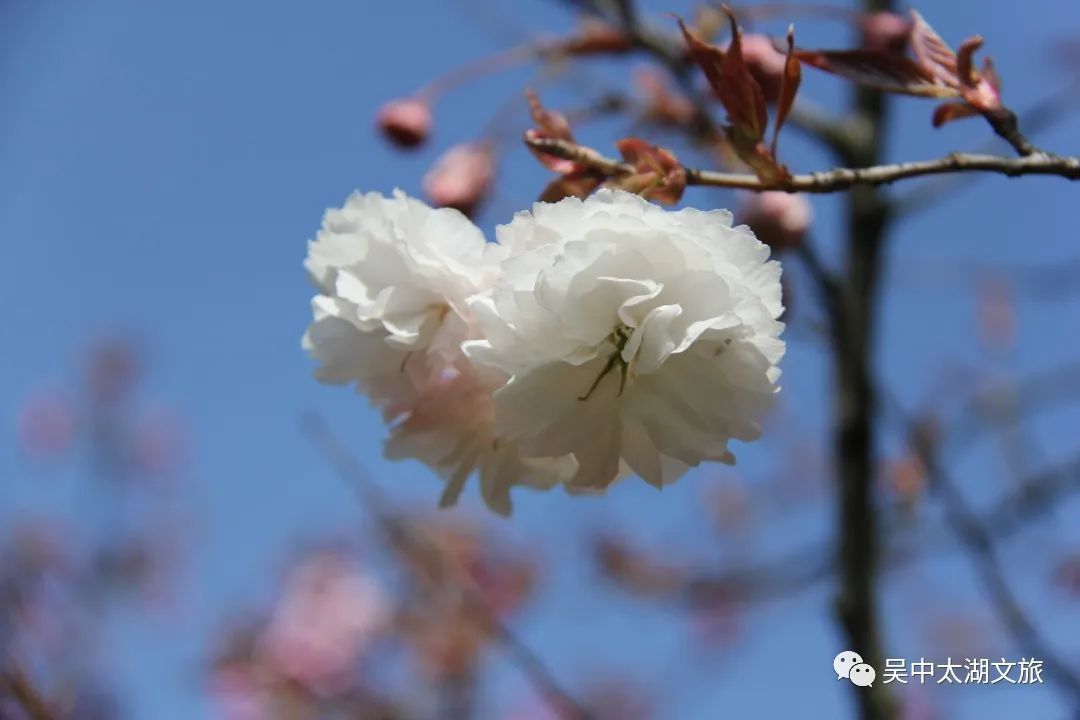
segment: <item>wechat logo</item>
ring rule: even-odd
[[[833,668],[837,676],[837,680],[848,679],[857,686],[866,687],[871,686],[876,678],[876,673],[873,667],[863,661],[862,657],[858,653],[851,651],[844,651],[836,655],[833,662]]]

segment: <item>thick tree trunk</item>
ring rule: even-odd
[[[835,460],[838,482],[838,561],[840,576],[836,610],[848,646],[882,675],[883,657],[876,588],[879,552],[878,519],[872,497],[876,447],[875,420],[877,405],[873,372],[877,289],[883,245],[890,216],[882,189],[855,186],[846,198],[847,265],[838,300],[835,337],[836,423],[834,437]],[[881,163],[886,115],[886,99],[878,92],[860,87],[854,91],[854,116],[845,161],[854,168]],[[880,680],[867,688],[852,685],[863,720],[883,720],[895,716],[895,706],[889,690]],[[891,0],[863,0],[865,12],[891,10]]]

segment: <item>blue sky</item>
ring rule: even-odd
[[[388,491],[419,508],[435,503],[440,485],[422,467],[381,460],[382,423],[361,399],[343,389],[318,386],[299,344],[311,293],[300,263],[325,207],[340,204],[352,189],[419,191],[419,178],[443,145],[475,135],[495,107],[538,80],[524,69],[473,85],[439,104],[434,145],[415,155],[399,156],[374,137],[370,118],[384,100],[408,92],[441,70],[514,42],[515,28],[566,29],[573,20],[558,3],[524,0],[512,4],[468,0],[385,3],[339,0],[308,3],[270,1],[10,0],[0,5],[0,290],[7,339],[0,345],[0,436],[13,438],[16,408],[27,393],[71,378],[78,353],[103,331],[134,331],[151,353],[150,394],[177,406],[192,425],[194,456],[187,502],[198,522],[195,554],[182,592],[189,611],[161,626],[119,618],[109,661],[135,716],[164,720],[210,716],[199,688],[199,662],[226,613],[264,598],[294,542],[367,524],[350,495],[298,433],[297,417],[310,408],[322,412]],[[743,640],[729,653],[705,657],[686,642],[686,624],[674,613],[626,598],[595,577],[585,562],[588,538],[599,528],[630,525],[642,545],[716,566],[733,548],[714,543],[698,503],[722,472],[706,468],[660,494],[638,483],[623,483],[602,501],[522,493],[514,519],[496,529],[546,552],[553,581],[520,630],[572,688],[595,669],[625,670],[664,699],[662,717],[787,716],[813,706],[818,717],[839,717],[850,709],[850,693],[829,675],[831,658],[840,648],[828,586],[753,609]],[[1075,258],[1077,188],[1059,180],[984,178],[949,201],[899,224],[891,240],[880,341],[881,376],[913,408],[933,400],[948,366],[1003,377],[1054,366],[1077,355],[1077,301],[1021,301],[1018,346],[1006,356],[988,360],[976,346],[974,287],[926,270],[976,261],[1039,265]],[[1070,1],[1023,3],[928,3],[922,11],[952,43],[978,31],[1003,74],[1007,102],[1021,109],[1064,85],[1048,54],[1048,39],[1080,35],[1080,15]],[[891,656],[931,654],[921,627],[931,606],[988,616],[962,557],[930,548],[930,559],[888,582],[884,600]],[[1077,542],[1077,503],[1008,546],[1011,578],[1066,656],[1080,667],[1080,612],[1044,589],[1051,548]],[[753,556],[766,557],[821,536],[833,518],[829,502],[797,507],[768,496],[768,479],[786,471],[772,444],[742,449],[739,476],[762,491],[763,523],[753,538]],[[816,443],[824,437],[830,382],[825,353],[811,341],[793,340],[784,364],[786,393],[778,430]],[[890,143],[891,158],[920,158],[979,144],[988,133],[974,120],[934,132],[924,101],[900,99]],[[1064,707],[1053,689],[1033,688],[956,688],[937,697],[955,717],[1063,717]],[[62,493],[43,488],[10,442],[0,442],[0,520],[18,517],[36,506],[79,512]],[[495,200],[480,222],[490,228],[530,202],[547,177],[520,147],[506,152]],[[1003,488],[1003,475],[993,451],[973,453],[956,471],[979,504]],[[1061,412],[1041,417],[1033,432],[1050,458],[1076,452],[1075,413]],[[837,201],[815,199],[815,238],[830,261],[837,257]],[[1078,153],[1079,113],[1036,139],[1060,153]],[[782,145],[790,166],[818,170],[829,160],[791,132]],[[843,43],[845,34],[833,25],[799,20],[804,45]],[[491,702],[513,698],[522,681],[496,660]],[[835,108],[842,88],[833,79],[808,75],[806,93]],[[584,139],[606,149],[619,127],[603,122],[581,132]],[[554,80],[540,86],[553,107],[580,98]],[[731,205],[730,194],[693,192],[686,199],[696,205]],[[612,65],[596,62],[592,77],[609,84],[622,81]],[[640,5],[658,15],[687,5],[651,0]],[[478,498],[467,492],[460,513],[480,514]],[[796,285],[799,303],[810,306],[810,289]],[[1021,654],[1000,638],[995,652]]]

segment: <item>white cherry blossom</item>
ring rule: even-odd
[[[467,371],[450,375],[424,389],[409,407],[403,409],[386,445],[385,456],[393,459],[416,458],[433,468],[447,483],[439,504],[444,507],[455,504],[468,478],[475,472],[478,477],[481,495],[489,509],[508,516],[511,511],[510,489],[515,486],[525,486],[537,489],[549,489],[574,475],[575,465],[573,457],[551,458],[525,458],[514,441],[494,436],[492,426],[494,415],[492,392],[502,383],[498,380]]]
[[[382,410],[392,429],[384,454],[393,459],[415,458],[427,464],[448,482],[441,504],[454,504],[470,475],[478,474],[482,497],[495,512],[510,513],[510,490],[515,484],[548,489],[573,472],[573,458],[523,459],[514,442],[493,437],[491,392],[506,379],[501,374],[477,371],[462,353],[461,343],[478,332],[472,321],[467,298],[492,286],[503,250],[486,242],[480,230],[456,210],[434,209],[399,192],[389,199],[374,193],[351,196],[343,209],[327,211],[318,239],[310,243],[306,267],[319,292],[312,302],[314,319],[302,342],[320,365],[315,374],[325,383],[355,384]]]
[[[494,393],[496,436],[516,442],[527,457],[575,456],[578,468],[569,483],[572,487],[602,489],[615,479],[623,464],[657,487],[675,480],[686,468],[708,460],[735,462],[727,441],[756,439],[777,388],[778,363],[783,353],[779,263],[768,260],[769,250],[744,226],[732,227],[730,212],[685,209],[672,213],[626,192],[604,190],[585,200],[569,198],[554,204],[538,203],[498,230],[498,239],[509,254],[493,290],[472,300],[471,307],[484,337],[464,343],[466,354],[474,361],[506,373],[510,381]]]
[[[343,384],[355,383],[379,405],[405,401],[461,357],[461,344],[470,334],[468,298],[491,285],[498,268],[498,247],[486,243],[482,231],[456,210],[433,208],[398,191],[390,198],[374,193],[352,195],[343,208],[328,210],[317,238],[309,244],[306,266],[320,293],[312,301],[314,319],[302,343],[320,365],[315,375],[324,382]]]

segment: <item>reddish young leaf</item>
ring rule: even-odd
[[[957,90],[941,83],[920,65],[901,55],[871,50],[795,50],[793,56],[802,62],[822,70],[886,92],[927,97],[954,97],[959,94]]]
[[[771,153],[775,158],[777,151],[777,144],[780,131],[793,105],[801,80],[801,64],[794,56],[794,25],[789,26],[787,37],[787,52],[777,105],[773,138],[771,146]]]
[[[725,60],[725,54],[719,47],[703,42],[690,32],[680,17],[678,22],[690,54],[693,59],[703,71],[710,86],[719,98],[719,92],[718,88],[722,83],[721,70]]]
[[[712,89],[727,111],[729,123],[739,128],[739,133],[760,141],[764,136],[767,120],[767,112],[763,92],[751,74],[742,56],[741,35],[733,15],[726,9],[731,25],[733,38],[727,52],[715,46],[701,41],[691,33],[680,18],[679,24],[693,59],[702,69]]]
[[[537,138],[564,140],[570,142],[575,142],[569,123],[565,116],[560,113],[544,108],[535,92],[530,89],[525,92],[533,120],[537,127],[525,131],[526,140]],[[552,171],[562,174],[573,172],[576,168],[576,164],[572,161],[535,150],[531,150],[536,158],[544,165]]]
[[[921,67],[939,82],[957,90],[959,95],[978,111],[984,113],[1002,108],[999,91],[1000,81],[990,62],[983,62],[988,71],[985,78],[974,68],[974,53],[983,45],[983,38],[975,36],[964,41],[957,52],[953,51],[937,34],[919,13],[912,11],[913,23],[912,46]],[[955,111],[939,109],[935,114],[935,123],[940,118],[955,119]]]
[[[945,124],[952,121],[978,115],[979,111],[967,102],[955,101],[943,103],[937,106],[933,114],[932,121],[934,127],[940,127]]]
[[[725,92],[729,97],[729,101],[722,100],[734,124],[743,126],[760,140],[764,137],[767,121],[767,110],[763,92],[745,62],[742,50],[742,33],[730,8],[724,6],[724,10],[729,20],[732,36],[722,69],[722,78],[725,84]]]
[[[560,176],[547,185],[538,199],[542,202],[556,202],[567,197],[574,197],[583,198],[587,197],[601,185],[604,179],[603,175],[589,170],[585,170]]]
[[[732,138],[732,145],[741,160],[748,165],[759,179],[764,183],[771,185],[781,184],[790,178],[790,174],[786,167],[778,162],[767,146],[762,142],[752,146],[743,146],[736,140]]]
[[[957,71],[957,78],[960,84],[966,86],[973,86],[977,84],[980,79],[978,72],[974,70],[973,57],[974,53],[982,46],[983,40],[981,36],[975,36],[964,41],[961,45],[957,55],[956,69]]]
[[[940,82],[950,85],[955,85],[957,78],[957,58],[955,53],[917,11],[911,10],[913,23],[910,42],[919,64],[927,73]]]
[[[983,77],[996,92],[1000,93],[1002,82],[999,74],[997,73],[995,65],[990,57],[985,57],[983,61],[981,70]]]
[[[1002,105],[999,91],[1000,79],[994,71],[993,64],[988,59],[983,65],[991,70],[990,76],[984,76],[974,69],[973,54],[983,45],[982,37],[976,36],[964,41],[958,51],[957,58],[958,77],[962,98],[982,112],[1000,109]]]
[[[685,189],[687,180],[685,170],[674,154],[638,138],[623,138],[615,144],[625,161],[636,169],[634,173],[613,179],[609,184],[638,194],[661,203],[674,204],[680,199]]]
[[[573,142],[574,140],[569,122],[564,115],[556,111],[549,110],[543,107],[536,92],[528,88],[526,95],[532,118],[542,136],[548,138],[567,140]]]

